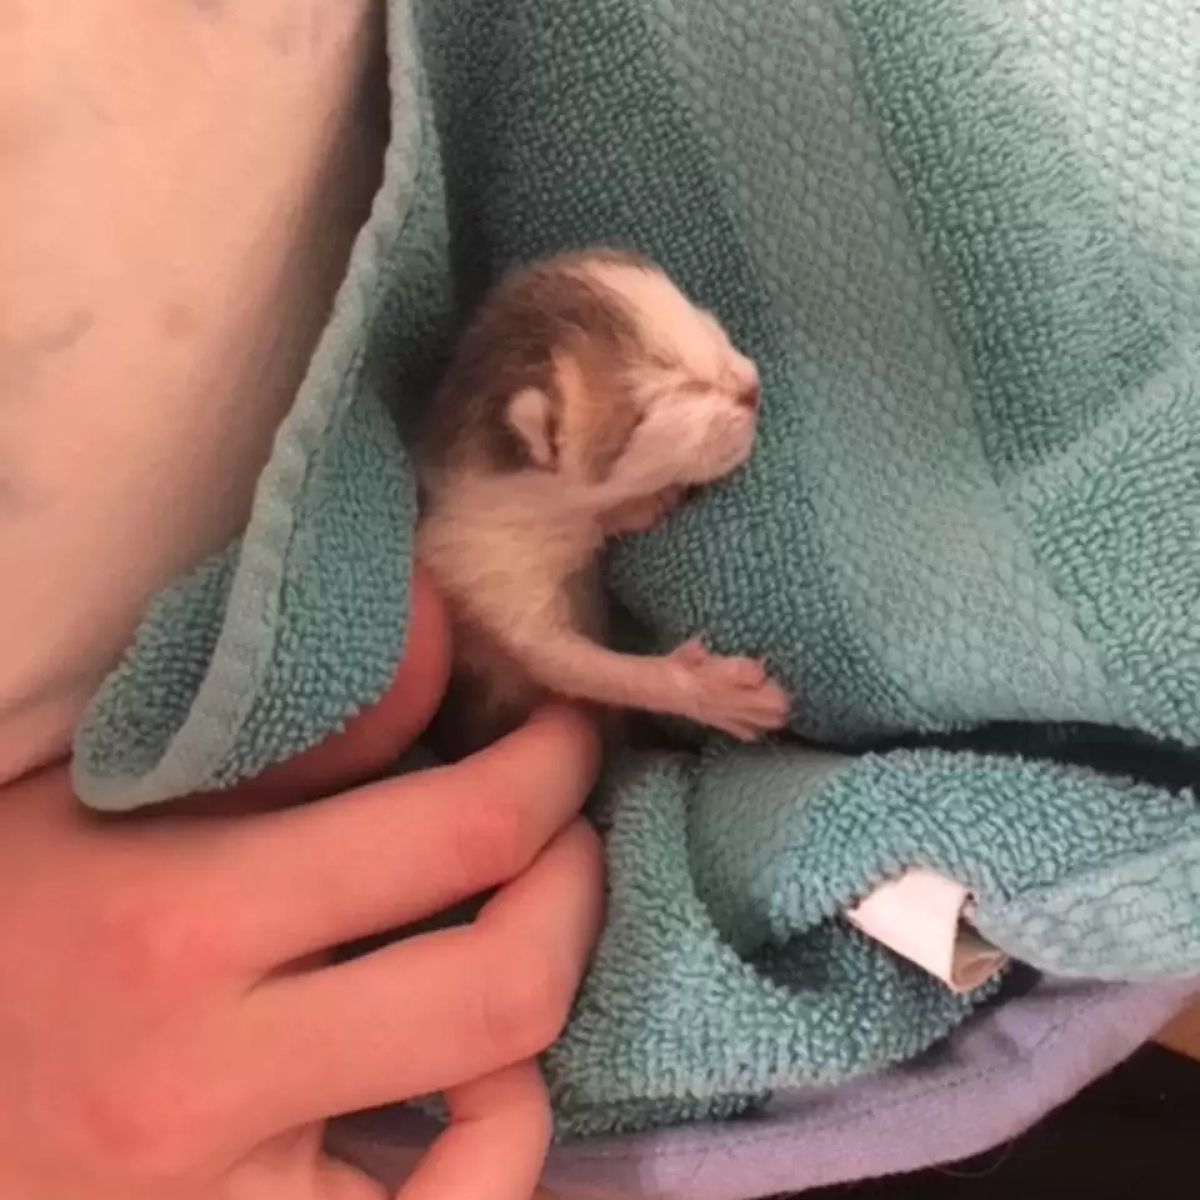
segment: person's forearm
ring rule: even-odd
[[[369,60],[384,51],[370,0],[302,3],[263,0],[253,5],[140,5],[117,21],[104,5],[68,3],[22,5],[20,21],[0,23],[4,70],[0,105],[0,538],[0,780],[65,753],[70,731],[96,685],[124,649],[148,595],[238,532],[276,426],[291,404],[380,173],[384,98],[368,94]]]

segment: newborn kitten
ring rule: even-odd
[[[760,381],[754,364],[735,349],[715,317],[692,304],[656,265],[632,254],[600,249],[559,255],[506,276],[489,296],[465,332],[434,400],[418,456],[426,507],[418,529],[417,551],[447,601],[455,628],[455,669],[444,723],[463,753],[513,729],[546,694],[688,718],[748,741],[785,724],[789,699],[755,659],[712,655],[695,639],[664,656],[630,655],[605,647],[607,616],[596,561],[607,537],[648,529],[680,502],[687,488],[719,479],[747,461],[756,433]]]

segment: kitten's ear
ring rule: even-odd
[[[554,429],[555,421],[554,407],[549,396],[539,388],[527,387],[518,392],[509,399],[506,415],[508,425],[527,452],[534,465],[546,469],[556,467],[558,455]]]

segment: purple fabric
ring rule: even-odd
[[[557,1196],[587,1200],[653,1197],[657,1200],[743,1200],[921,1168],[969,1156],[1012,1138],[1132,1053],[1186,1003],[1200,982],[1159,985],[1105,985],[1047,981],[1023,997],[979,1014],[943,1045],[916,1062],[840,1087],[779,1094],[760,1116],[719,1125],[700,1125],[560,1146],[552,1154],[544,1182]],[[330,1147],[392,1187],[403,1177],[404,1165],[431,1134],[432,1124],[405,1110],[383,1110],[338,1122],[330,1132]]]

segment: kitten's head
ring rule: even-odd
[[[757,427],[760,382],[755,365],[735,348],[718,320],[688,299],[660,269],[637,256],[603,249],[563,255],[510,274],[488,297],[464,335],[434,403],[423,455],[429,480],[460,473],[531,476],[560,490],[565,503],[596,512],[669,486],[706,484],[737,469],[750,455]]]

